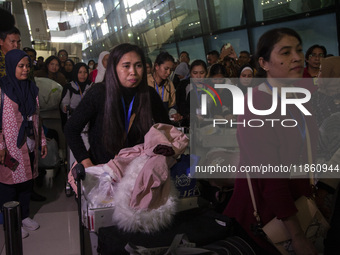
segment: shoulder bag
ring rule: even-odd
[[[328,230],[330,227],[327,221],[317,207],[312,197],[308,199],[305,195],[295,201],[295,205],[298,210],[296,215],[299,221],[301,227],[305,234],[305,236],[315,244],[321,239],[325,238]],[[275,217],[262,228],[263,232],[265,233],[266,237],[276,248],[280,253],[286,255],[291,254],[295,254],[292,245],[292,240],[283,222]],[[247,172],[247,177],[248,185],[254,209],[254,215],[257,221],[258,226],[262,226],[259,214],[258,213],[254,194],[249,174]],[[312,165],[312,155],[310,138],[308,129],[306,124],[306,136],[308,159],[308,163]],[[310,180],[312,185],[314,185],[313,173],[310,172]]]

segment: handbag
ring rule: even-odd
[[[321,239],[325,238],[328,230],[330,227],[327,221],[317,207],[313,199],[303,196],[295,201],[295,205],[298,210],[296,215],[299,221],[301,227],[306,237],[315,244]],[[284,255],[295,254],[292,245],[292,240],[283,222],[275,217],[262,228],[262,229],[266,236],[267,240],[273,244],[280,253]],[[262,226],[259,214],[257,210],[255,198],[249,174],[247,172],[247,180],[252,202],[254,209],[254,215],[257,221],[258,226]],[[308,160],[309,164],[312,164],[312,155],[310,138],[308,129],[306,124],[306,136]],[[314,178],[310,170],[310,180],[312,187],[314,184]]]

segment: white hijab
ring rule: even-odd
[[[107,51],[104,51],[100,53],[98,61],[98,65],[97,69],[98,71],[97,75],[95,79],[95,83],[102,82],[104,79],[106,68],[103,66],[102,61],[105,56],[111,53]]]

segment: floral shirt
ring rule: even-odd
[[[2,51],[1,49],[0,51],[0,78],[5,76],[6,75],[5,66],[5,55]]]
[[[5,94],[4,95],[2,123],[3,130],[0,134],[0,150],[6,149],[10,155],[16,159],[19,163],[17,170],[13,171],[3,165],[0,164],[0,183],[11,185],[13,184],[22,183],[35,178],[38,176],[38,160],[39,146],[46,146],[46,139],[42,129],[39,123],[39,102],[38,97],[36,98],[37,106],[37,110],[35,114],[33,114],[32,118],[34,130],[34,137],[36,137],[36,141],[34,150],[35,156],[33,166],[33,171],[32,171],[29,154],[30,153],[27,142],[19,149],[16,144],[19,130],[22,123],[22,116],[19,110],[19,105],[13,101]]]

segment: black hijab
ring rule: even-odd
[[[88,66],[84,63],[77,63],[74,67],[72,73],[72,81],[78,84],[78,85],[83,92],[86,86],[86,85],[91,84],[91,81],[89,75],[89,70]],[[87,75],[87,80],[84,82],[80,82],[78,79],[78,73],[80,68],[82,67],[84,66],[87,72],[88,76]]]
[[[73,70],[74,66],[75,68],[75,64],[72,59],[67,59],[64,64],[64,65],[63,69],[62,67],[61,70],[65,77],[68,82],[70,82],[71,81],[73,77],[72,78]],[[65,70],[65,66],[67,62],[70,62],[71,63],[73,67],[71,71],[69,72],[68,72]]]
[[[30,66],[32,66],[30,57],[23,51],[16,49],[9,51],[5,56],[6,75],[1,80],[1,88],[6,95],[13,101],[18,104],[19,111],[23,117],[23,121],[21,126],[19,130],[17,141],[17,147],[21,148],[26,141],[26,137],[30,132],[28,117],[33,115],[36,111],[36,98],[38,94],[39,89],[34,82],[28,79],[24,80],[18,80],[16,77],[16,68],[20,60],[27,56],[30,63]]]
[[[84,92],[86,85],[88,85],[92,83],[89,77],[89,70],[88,66],[84,63],[77,63],[74,67],[72,73],[72,77],[71,81],[72,81],[77,84],[81,91]],[[62,100],[65,96],[68,90],[70,90],[72,94],[80,94],[80,91],[72,87],[71,83],[67,83],[63,88],[61,99]],[[85,67],[88,74],[87,80],[84,82],[79,82],[78,78],[78,74],[79,70],[83,65]]]

